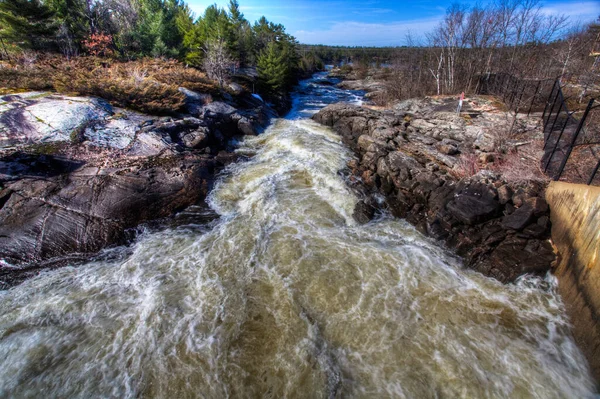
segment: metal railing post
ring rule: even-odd
[[[515,77],[514,79],[514,83],[512,87],[513,87],[510,94],[510,108],[508,109],[512,109],[516,98],[519,84],[519,79],[518,81]]]
[[[533,95],[532,102],[531,100],[530,106],[528,111],[527,116],[530,116],[531,111],[536,98],[538,92],[541,84],[541,80],[537,83],[535,91]]]
[[[545,129],[549,121],[555,106],[560,93],[560,88],[558,85],[558,88],[552,107],[551,107],[547,118],[545,122],[544,123],[544,129]]]
[[[546,102],[542,117],[542,120],[545,121],[546,114],[547,109],[551,99],[552,99],[554,91],[554,89],[556,85],[556,80],[553,84],[550,95],[549,96],[547,101]],[[544,123],[544,128],[545,126],[545,122]]]
[[[502,98],[503,102],[506,102],[507,91],[507,87],[510,82],[509,81],[509,77],[506,73],[504,76],[503,83],[504,81],[503,88],[503,96]]]
[[[600,168],[600,160],[599,160],[589,179],[587,183],[587,185],[591,185],[593,181],[596,174]]]
[[[516,111],[517,113],[520,108],[521,101],[525,90],[526,84],[523,84],[521,92],[517,100]]]
[[[579,134],[583,129],[584,123],[594,103],[594,99],[591,99],[588,104],[584,113],[572,138],[566,153],[561,164],[559,168],[558,174],[558,178],[560,178],[572,151]],[[595,172],[594,172],[591,179],[593,180]],[[596,170],[597,172],[598,167],[597,165]]]
[[[565,129],[569,122],[570,116],[567,112],[567,117],[565,122],[555,143],[552,151],[550,156],[547,161],[545,167],[544,172],[546,172],[553,157],[564,132]],[[556,177],[555,180],[557,180]]]
[[[548,138],[544,146],[544,150],[545,150],[547,145],[550,140],[550,138],[554,129],[556,123],[562,109],[564,102],[561,100],[560,106],[557,112],[556,116],[550,129],[548,134]]]

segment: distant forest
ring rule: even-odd
[[[409,32],[404,39],[407,45],[400,47],[352,47],[301,45],[300,49],[303,54],[315,53],[315,57],[326,63],[352,63],[353,68],[364,75],[369,68],[380,65],[387,73],[386,80],[394,98],[407,98],[433,94],[454,94],[462,91],[469,92],[474,90],[480,75],[504,73],[527,79],[549,79],[560,78],[562,82],[576,85],[589,86],[600,83],[600,17],[596,22],[585,25],[572,24],[565,16],[550,16],[542,13],[540,3],[534,0],[501,1],[485,8],[454,5],[448,9],[444,19],[433,32],[427,33],[425,42],[417,43]]]
[[[0,56],[5,63],[22,62],[36,58],[35,54],[59,54],[68,60],[84,55],[123,61],[147,58],[174,59],[188,66],[205,70],[209,76],[221,84],[239,68],[256,67],[263,85],[270,90],[286,91],[300,78],[323,69],[325,64],[350,63],[361,73],[376,65],[386,69],[390,92],[396,99],[433,94],[447,94],[473,90],[479,75],[501,72],[528,78],[560,78],[565,82],[584,84],[598,82],[600,27],[598,23],[575,25],[565,17],[544,14],[538,0],[498,0],[486,7],[455,4],[448,9],[442,22],[422,40],[416,41],[408,32],[405,38],[397,38],[406,46],[393,48],[345,47],[299,44],[295,38],[287,33],[284,26],[270,21],[263,17],[252,24],[244,17],[236,0],[231,0],[227,9],[213,5],[197,18],[185,2],[176,0],[0,0]]]

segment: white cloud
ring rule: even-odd
[[[431,32],[444,16],[439,17],[417,20],[405,21],[401,21],[390,23],[365,23],[349,21],[347,22],[335,22],[328,29],[312,30],[301,30],[293,33],[300,43],[357,46],[398,46],[407,44],[405,38],[408,31],[418,41],[424,39],[426,33]]]

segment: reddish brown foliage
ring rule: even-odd
[[[101,33],[95,33],[90,35],[87,39],[83,40],[82,44],[87,53],[91,55],[96,57],[103,56],[107,57],[113,54],[112,46],[113,40],[112,36],[107,34]]]

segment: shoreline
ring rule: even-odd
[[[171,219],[180,211],[194,205],[202,204],[220,172],[226,166],[237,159],[232,143],[244,136],[259,134],[279,113],[266,103],[244,91],[235,96],[213,101],[205,95],[181,88],[186,97],[185,113],[162,117],[114,107],[100,99],[89,97],[70,97],[54,93],[24,93],[0,96],[4,102],[0,120],[0,129],[10,141],[0,152],[0,257],[4,264],[0,268],[0,288],[6,289],[46,269],[59,267],[66,263],[98,256],[102,249],[129,243],[136,237],[136,230],[145,225]]]
[[[354,217],[363,224],[371,219],[378,209],[385,208],[395,217],[404,218],[417,228],[420,232],[443,242],[465,260],[467,266],[505,283],[510,282],[527,273],[542,274],[548,271],[556,258],[550,240],[549,209],[544,197],[547,182],[534,180],[508,181],[498,174],[484,170],[467,177],[458,177],[453,174],[459,160],[458,156],[470,142],[463,131],[461,140],[457,135],[461,118],[450,112],[422,110],[421,115],[401,110],[383,112],[346,104],[337,104],[326,107],[312,117],[315,121],[333,128],[356,155],[358,160],[351,161],[348,166],[351,171],[351,184],[360,186],[359,191],[365,192],[365,198],[358,206]],[[431,137],[432,131],[441,126],[446,128],[435,138]],[[377,199],[378,195],[386,199],[382,205]]]

